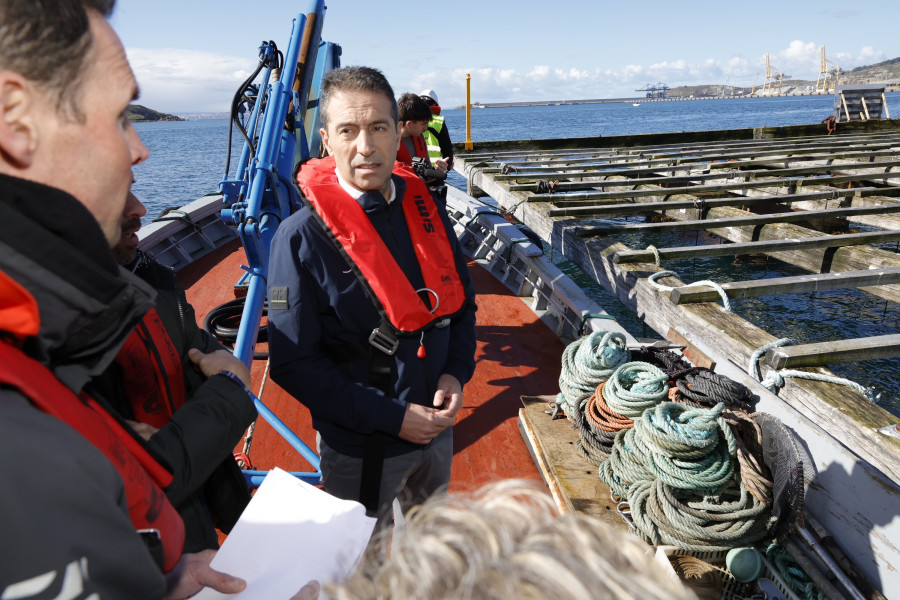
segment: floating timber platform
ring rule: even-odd
[[[842,124],[829,136],[824,125],[588,138],[476,143],[470,152],[457,145],[454,168],[467,178],[469,194],[492,197],[500,210],[527,226],[611,293],[661,336],[688,342],[717,364],[716,370],[736,380],[751,384],[777,370],[798,368],[819,375],[832,375],[826,366],[842,362],[900,356],[900,337],[895,335],[831,340],[820,344],[774,348],[762,355],[754,378],[747,374],[752,356],[778,338],[725,308],[720,293],[706,286],[687,286],[673,274],[650,281],[671,259],[723,255],[767,255],[798,267],[810,275],[723,283],[721,293],[731,298],[853,287],[895,303],[900,297],[900,254],[869,245],[900,240],[900,122],[871,120]],[[759,409],[777,415],[803,438],[819,472],[810,486],[810,512],[831,531],[841,530],[843,552],[860,559],[862,570],[878,585],[897,580],[900,531],[900,419],[849,386],[791,377],[775,396],[763,390]],[[631,248],[617,239],[648,231],[696,231],[715,241],[704,245]],[[843,219],[867,231],[829,235],[802,225],[825,219]],[[661,214],[666,222],[633,224],[610,220],[620,216]],[[609,511],[608,499],[599,497],[588,511]]]

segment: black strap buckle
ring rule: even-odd
[[[390,356],[394,355],[399,345],[399,339],[381,328],[377,328],[373,330],[368,339],[369,343],[378,350]]]
[[[162,570],[165,563],[165,555],[161,536],[159,530],[150,528],[151,529],[139,529],[137,532],[157,566]]]

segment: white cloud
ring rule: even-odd
[[[255,62],[244,57],[235,57],[199,51],[174,49],[151,50],[139,48],[130,48],[126,51],[141,90],[139,103],[164,112],[227,111],[236,88],[256,67]]]
[[[742,86],[761,85],[765,75],[764,56],[755,57],[733,56],[722,60],[711,58],[694,61],[677,58],[647,65],[635,64],[592,70],[560,65],[544,64],[518,69],[486,67],[422,72],[418,70],[404,82],[402,76],[390,75],[396,91],[435,89],[446,108],[464,103],[466,74],[471,73],[472,101],[488,102],[633,97],[643,95],[638,90],[649,84],[665,83],[671,87],[686,85],[723,84]],[[164,112],[227,111],[237,85],[256,67],[254,59],[178,49],[154,50],[129,48],[128,55],[142,90],[141,104]],[[794,39],[782,50],[771,53],[772,66],[797,79],[816,79],[819,65],[819,45],[815,42]],[[829,54],[828,59],[837,61],[844,70],[885,60],[884,52],[867,45],[855,53]]]

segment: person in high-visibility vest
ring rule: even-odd
[[[420,96],[428,105],[433,114],[428,126],[423,133],[427,145],[429,156],[433,163],[438,159],[443,159],[448,165],[448,170],[453,168],[453,152],[452,145],[445,119],[441,114],[441,107],[438,102],[437,95],[434,90],[429,89],[421,92]]]

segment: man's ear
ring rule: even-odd
[[[324,127],[320,129],[320,134],[322,141],[323,145],[330,155],[332,154],[326,129]]]
[[[37,146],[38,134],[33,114],[35,90],[20,74],[9,71],[0,71],[0,152],[4,161],[17,168],[26,168],[30,166]]]

